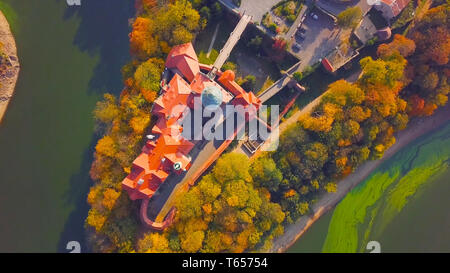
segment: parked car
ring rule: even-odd
[[[292,47],[292,48],[294,51],[298,51],[302,48],[301,47],[299,44],[295,43],[294,43]]]
[[[306,29],[302,27],[302,29],[301,27],[298,31],[302,33],[306,33]]]
[[[304,32],[298,31],[297,30],[296,35],[297,37],[302,39],[302,40],[306,38],[306,36]]]

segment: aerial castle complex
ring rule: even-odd
[[[244,15],[218,57],[215,64],[211,66],[199,63],[196,53],[191,43],[175,46],[169,53],[165,64],[166,68],[162,82],[160,95],[155,101],[151,113],[159,118],[154,126],[141,153],[134,161],[130,173],[122,182],[122,188],[127,191],[132,200],[142,199],[141,219],[144,223],[155,229],[163,229],[169,224],[165,223],[155,223],[147,218],[147,204],[160,186],[171,175],[181,175],[190,169],[193,160],[189,153],[198,144],[193,141],[188,140],[182,135],[183,127],[179,124],[185,117],[186,108],[193,109],[198,106],[193,102],[200,100],[203,107],[212,106],[219,106],[228,104],[239,105],[245,108],[251,105],[258,109],[261,101],[251,92],[247,92],[236,83],[234,72],[229,70],[224,72],[219,71],[250,20],[249,16]],[[212,162],[208,161],[200,170],[206,170]],[[170,79],[167,84],[166,79]]]

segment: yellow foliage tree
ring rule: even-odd
[[[99,140],[96,146],[96,152],[99,154],[110,157],[114,157],[117,152],[117,146],[115,142],[111,136],[107,135],[106,135],[101,139]]]

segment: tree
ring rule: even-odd
[[[255,89],[256,81],[256,77],[252,75],[247,75],[244,79],[240,84],[244,90],[250,91]]]
[[[339,80],[329,85],[327,93],[325,93],[321,100],[321,104],[324,104],[328,102],[341,106],[349,106],[358,105],[362,103],[364,99],[364,93],[361,88],[354,84],[352,84],[344,80]]]
[[[200,16],[205,19],[208,20],[211,18],[211,12],[208,6],[203,6],[199,11]]]
[[[333,193],[337,191],[337,187],[336,183],[330,182],[331,183],[327,183],[324,187],[326,191],[330,193],[333,192]]]
[[[262,42],[262,37],[258,35],[255,36],[255,37],[251,39],[249,43],[248,42],[247,46],[255,50],[256,51],[258,51],[260,49]]]
[[[450,52],[450,35],[448,19],[449,18],[450,10],[448,4],[444,4],[431,9],[427,12],[421,21],[420,20],[411,36],[416,43],[418,52],[421,54],[421,61],[424,62],[431,61],[439,65],[443,65],[448,64]]]
[[[250,168],[250,173],[252,176],[254,181],[260,185],[260,186],[264,187],[273,192],[277,192],[279,185],[283,178],[281,171],[277,167],[273,159],[265,156],[261,156],[255,160],[252,164]]]
[[[86,219],[86,224],[94,228],[98,232],[102,229],[106,221],[106,216],[102,214],[97,210],[93,208],[89,210],[88,216]]]
[[[154,23],[150,18],[137,17],[133,25],[132,30],[129,36],[130,38],[130,47],[132,54],[136,56],[141,59],[145,59],[151,56],[156,56],[160,54],[159,42],[157,38],[153,35],[154,29]]]
[[[116,191],[113,189],[109,188],[104,191],[103,196],[102,204],[107,210],[111,211],[115,205],[118,198],[119,198],[120,194],[121,193]]]
[[[409,57],[415,50],[415,46],[416,48],[414,41],[407,38],[401,35],[397,34],[395,34],[392,42],[387,44],[382,44],[378,47],[377,51],[377,55],[382,58],[385,58],[394,54],[394,53],[398,53],[404,57]]]
[[[154,58],[150,58],[145,62],[139,65],[134,75],[134,78],[138,87],[141,89],[156,91],[158,91],[160,86],[161,73],[162,73],[164,66],[164,61],[160,59]]]
[[[119,115],[119,109],[117,105],[115,96],[112,95],[108,93],[106,93],[103,97],[105,98],[101,101],[97,102],[96,106],[94,110],[94,117],[96,121],[104,124],[111,124],[114,119]]]
[[[348,113],[350,118],[358,122],[361,122],[365,120],[371,116],[371,111],[368,107],[364,110],[361,106],[353,106],[353,107],[349,109]]]
[[[360,7],[356,6],[354,7],[350,7],[343,11],[339,14],[337,16],[337,23],[341,28],[348,29],[352,29],[356,27],[361,20],[362,18],[362,11]]]
[[[300,215],[305,215],[309,210],[309,203],[307,202],[302,202],[297,205],[297,210]]]
[[[96,151],[98,154],[110,157],[114,157],[116,155],[117,151],[117,146],[113,138],[108,135],[105,136],[99,140],[96,146]]]
[[[400,54],[394,54],[385,60],[380,59],[374,60],[370,57],[366,57],[361,59],[360,63],[363,73],[360,79],[359,78],[359,83],[364,87],[370,86],[383,85],[392,88],[402,79],[404,70],[406,66],[406,61]]]
[[[237,67],[236,64],[230,61],[227,61],[227,63],[226,61],[222,67],[222,70],[226,71],[227,70],[231,70],[235,72],[236,72]]]
[[[251,177],[248,171],[249,169],[249,163],[248,159],[245,155],[236,153],[230,153],[224,155],[218,159],[216,164],[212,172],[212,174],[216,180],[220,183],[224,183],[230,181],[235,181],[239,180],[250,181]]]
[[[169,252],[169,242],[165,235],[154,232],[150,232],[150,233],[145,234],[143,238],[142,239],[138,241],[138,251],[140,252],[153,253],[165,253]]]
[[[268,52],[267,52],[272,59],[277,62],[281,61],[285,56],[286,52],[287,44],[286,40],[285,40],[281,38],[276,38],[273,44],[272,45],[272,50],[271,50]],[[276,28],[276,25],[273,24],[272,25]]]
[[[200,17],[197,11],[193,9],[191,3],[187,1],[179,0],[174,3],[168,5],[155,15],[155,32],[162,40],[167,42],[171,46],[172,46],[189,42],[193,39],[193,34],[198,30]]]
[[[303,76],[302,72],[296,71],[298,72],[293,73],[293,75],[292,75],[295,80],[299,83],[303,78]]]
[[[203,241],[205,236],[204,231],[199,230],[192,233],[187,236],[183,236],[181,240],[181,246],[184,251],[190,253],[194,253],[198,251],[202,247]]]
[[[147,113],[143,111],[139,111],[137,115],[132,118],[131,119],[129,124],[130,126],[137,135],[142,135],[150,123],[150,115]]]

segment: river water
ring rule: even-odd
[[[374,171],[368,178],[353,190],[340,202],[336,208],[328,213],[317,222],[287,252],[370,252],[366,248],[368,241],[378,241],[382,252],[450,252],[450,215],[448,211],[450,204],[450,179],[450,122],[436,131],[426,134],[404,148]]]
[[[0,252],[47,252],[64,251],[68,241],[79,241],[83,251],[87,251],[83,225],[88,210],[86,195],[92,183],[88,175],[96,138],[92,114],[95,104],[105,92],[118,94],[122,87],[120,69],[129,59],[128,36],[128,19],[134,16],[133,1],[115,0],[83,0],[80,7],[68,7],[65,0],[0,0],[0,7],[10,22],[17,43],[21,69],[15,93],[0,127]]]

